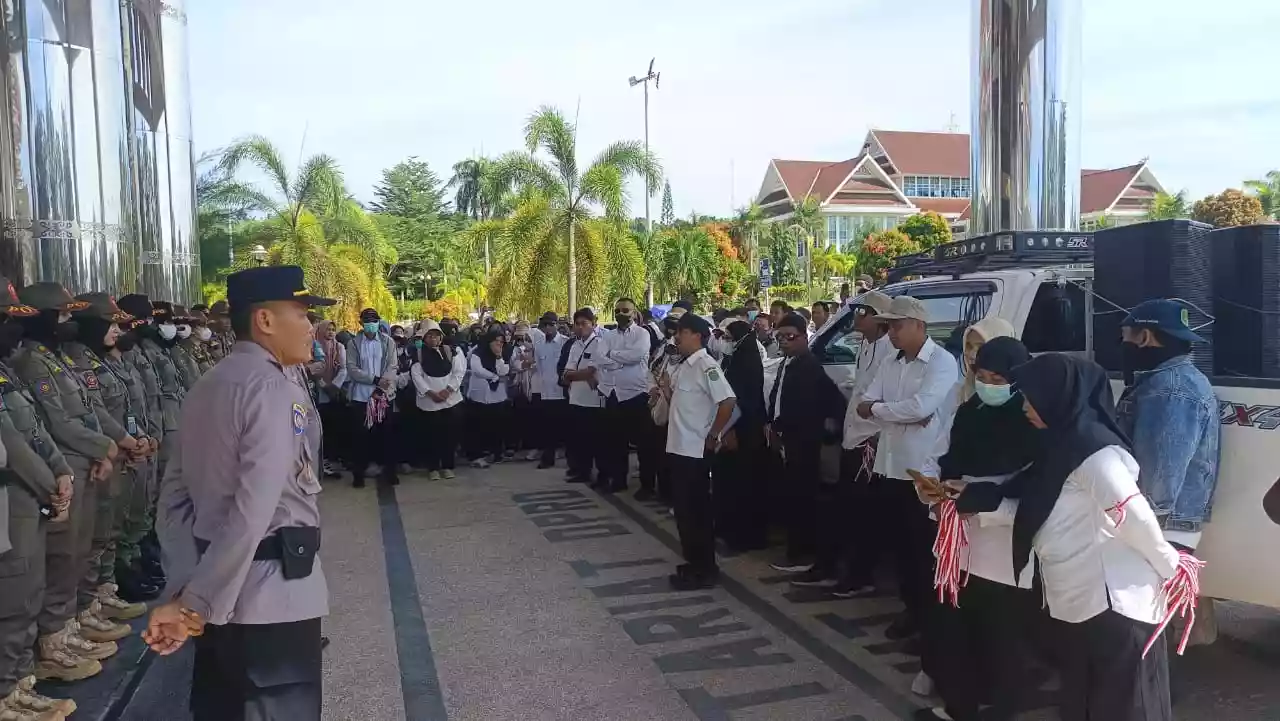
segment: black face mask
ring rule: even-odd
[[[24,327],[10,319],[0,324],[0,357],[7,357],[15,350],[20,343],[24,335]]]
[[[120,335],[116,342],[115,347],[123,353],[130,351],[136,347],[137,341],[137,335],[132,331],[126,331]]]
[[[1187,349],[1174,346],[1155,346],[1141,347],[1133,343],[1122,342],[1121,346],[1122,354],[1122,362],[1125,385],[1132,385],[1135,373],[1153,370],[1167,360],[1188,353]]]
[[[619,327],[623,327],[624,328],[630,325],[632,321],[631,315],[624,313],[615,313],[614,317]]]

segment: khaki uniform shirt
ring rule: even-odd
[[[133,369],[142,384],[145,397],[145,422],[144,430],[146,435],[159,441],[163,440],[165,431],[163,416],[162,392],[158,375],[148,356],[136,345],[134,348],[122,354],[123,363]]]
[[[7,451],[10,467],[24,486],[43,502],[47,502],[56,491],[56,476],[72,475],[72,470],[39,418],[34,400],[28,391],[18,383],[16,375],[7,367],[0,363],[0,405],[9,424],[0,423],[0,438]]]
[[[163,429],[166,434],[176,432],[179,428],[179,418],[180,410],[185,394],[185,390],[180,379],[179,372],[170,354],[155,341],[149,338],[143,338],[138,345],[154,369],[159,384]]]
[[[178,342],[170,349],[170,356],[178,372],[180,382],[185,392],[191,390],[200,377],[201,373],[199,366],[190,348],[187,344],[191,339],[186,339]]]
[[[208,371],[213,366],[213,361],[207,344],[199,340],[193,336],[179,341],[178,345],[183,348],[195,363],[197,372],[197,377]]]
[[[253,561],[258,542],[285,526],[320,526],[320,515],[316,496],[321,490],[314,464],[314,434],[320,431],[307,392],[298,385],[292,369],[282,368],[265,349],[253,342],[240,341],[230,356],[218,363],[191,393],[186,422],[201,427],[200,435],[180,436],[177,451],[165,474],[159,510],[167,539],[176,538],[175,525],[187,525],[191,538],[207,540],[210,544],[188,575],[180,598],[183,604],[201,614],[210,624],[257,624],[294,622],[328,615],[328,595],[319,557],[310,577],[285,581],[279,561]]]
[[[98,376],[105,388],[108,377],[122,386],[125,392],[121,414],[122,422],[129,433],[135,436],[149,435],[149,424],[145,384],[137,369],[127,362],[123,357],[113,357],[109,354],[103,359],[103,366]]]
[[[216,363],[226,357],[231,353],[235,340],[234,332],[229,331],[225,333],[214,332],[211,339],[208,344],[211,357],[214,363]]]
[[[50,435],[65,455],[92,460],[105,458],[112,442],[104,432],[93,409],[89,393],[82,378],[73,371],[69,356],[55,352],[36,340],[24,340],[13,357],[13,369],[30,391],[48,427]]]
[[[89,397],[91,407],[97,417],[103,433],[118,443],[130,434],[125,427],[124,409],[127,402],[127,390],[123,383],[114,377],[106,370],[100,357],[86,346],[80,343],[65,343],[62,348],[72,364],[72,369],[81,379]]]

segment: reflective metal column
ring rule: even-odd
[[[184,0],[123,0],[123,33],[129,49],[125,71],[131,94],[130,128],[133,144],[134,221],[140,244],[142,264],[141,290],[154,297],[188,305],[201,300],[198,245],[195,235],[195,179],[186,48],[186,17]]]
[[[7,111],[0,125],[0,271],[20,285],[40,280],[58,280],[74,292],[98,290],[120,293],[132,290],[137,273],[137,249],[126,228],[128,143],[119,0],[0,0],[5,47],[2,87]]]
[[[1080,0],[973,0],[971,63],[971,173],[972,185],[970,235],[1006,230],[1077,229],[1079,220],[1080,54]]]

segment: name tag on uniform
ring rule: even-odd
[[[92,371],[85,371],[83,375],[86,387],[91,390],[99,390],[99,381],[97,375]]]
[[[132,414],[127,414],[125,417],[126,432],[130,435],[135,437],[138,433],[138,425],[136,416]]]

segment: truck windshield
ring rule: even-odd
[[[911,294],[923,303],[928,314],[927,332],[935,342],[958,354],[962,350],[964,329],[985,317],[990,306],[994,288],[987,284],[971,285],[965,288],[958,288],[951,284],[946,284],[934,291],[926,288],[915,288],[885,289],[891,295]]]

